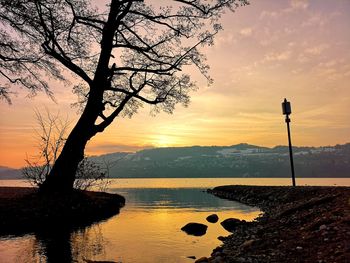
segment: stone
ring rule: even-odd
[[[242,221],[238,219],[234,218],[228,218],[221,222],[221,224],[225,230],[230,231],[228,232],[233,232],[236,227],[245,223],[247,222],[243,221]]]
[[[218,257],[222,255],[222,253],[218,251],[212,254],[214,257]]]
[[[213,214],[209,215],[206,219],[207,221],[211,223],[215,223],[218,222],[219,218],[216,214]]]
[[[188,234],[188,235],[201,236],[205,235],[207,230],[207,225],[206,225],[199,223],[194,223],[192,222],[185,225],[185,226],[180,229]]]
[[[222,257],[220,256],[218,256],[216,257],[209,262],[211,263],[223,263],[224,261]]]
[[[221,246],[219,247],[214,248],[213,253],[216,252],[218,252],[222,254],[223,253],[223,249]]]
[[[245,258],[241,257],[237,257],[236,259],[235,257],[236,262],[243,263],[247,262]]]
[[[320,226],[319,229],[320,230],[326,230],[327,229],[326,224],[325,226],[324,224]]]
[[[243,249],[249,249],[253,244],[256,240],[252,239],[251,240],[247,240],[240,245],[240,248]]]
[[[198,259],[194,262],[197,263],[201,263],[210,262],[208,258],[206,257],[202,257]]]
[[[226,238],[227,237],[219,236],[217,239],[221,241],[224,241]]]

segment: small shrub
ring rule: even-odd
[[[102,165],[95,162],[86,157],[79,163],[76,175],[76,179],[73,186],[76,189],[85,190],[95,188],[101,191],[105,191],[107,187],[110,183],[109,176],[109,165],[105,163],[105,167],[102,167]]]

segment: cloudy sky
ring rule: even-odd
[[[205,145],[230,145],[244,142],[264,146],[287,145],[286,127],[281,111],[281,102],[285,97],[292,102],[292,139],[294,145],[316,146],[337,144],[350,142],[350,29],[350,0],[311,0],[307,1],[287,0],[251,0],[249,6],[238,8],[235,13],[227,13],[222,19],[224,30],[218,35],[214,46],[205,49],[211,69],[211,75],[215,83],[208,87],[204,78],[195,72],[191,73],[201,89],[192,94],[192,101],[188,108],[178,106],[173,115],[162,113],[155,116],[149,114],[150,110],[147,106],[131,119],[119,119],[104,132],[93,138],[87,147],[87,154],[99,154],[118,151],[133,151],[150,147]],[[65,119],[67,115],[73,124],[77,117],[76,110],[70,106],[75,100],[70,88],[58,83],[52,84],[57,104],[42,94],[32,99],[26,97],[25,91],[20,92],[13,100],[12,107],[0,102],[0,165],[19,167],[23,165],[26,155],[30,156],[35,154],[35,124],[34,110],[50,109],[54,113],[59,111]]]

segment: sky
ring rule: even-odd
[[[307,1],[287,0],[251,0],[249,6],[238,8],[234,13],[228,12],[222,17],[223,30],[218,34],[214,45],[203,50],[207,56],[211,76],[215,83],[208,87],[206,80],[197,72],[190,73],[199,86],[199,91],[191,93],[191,103],[186,109],[179,104],[173,114],[162,113],[152,116],[149,107],[145,106],[139,113],[131,118],[119,118],[101,134],[96,135],[87,145],[86,154],[93,155],[121,151],[131,152],[146,148],[157,147],[204,145],[231,145],[243,142],[263,146],[285,145],[288,143],[285,123],[280,104],[286,98],[291,101],[292,109],[291,119],[292,141],[295,146],[322,146],[340,144],[350,142],[349,106],[350,102],[350,0],[311,0]],[[72,124],[78,119],[77,109],[70,106],[76,99],[69,86],[53,82],[52,87],[56,99],[55,103],[43,93],[29,99],[24,89],[13,98],[12,106],[0,101],[0,166],[19,167],[24,165],[26,156],[32,157],[37,153],[35,131],[37,124],[35,120],[35,110],[41,111],[48,109],[52,112],[70,120]]]

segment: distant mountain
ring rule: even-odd
[[[135,153],[116,153],[94,157],[91,158],[98,163],[111,163],[110,172],[110,176],[120,178],[179,177],[290,177],[290,171],[289,152],[287,146],[277,146],[272,148],[262,147],[243,143],[238,145],[226,146],[202,146],[157,148],[142,150]],[[342,145],[319,147],[293,147],[294,159],[296,174],[299,177],[350,177],[350,143]]]
[[[19,169],[9,168],[11,167],[0,166],[0,180],[3,179],[22,179],[22,175],[20,170]]]
[[[290,177],[290,169],[289,152],[287,146],[278,146],[271,148],[263,147],[242,143],[237,145],[227,146],[200,146],[155,148],[142,150],[134,153],[119,152],[107,154],[99,156],[90,157],[90,159],[102,165],[109,164],[110,177],[121,178],[175,178],[226,177]],[[334,177],[350,177],[350,143],[342,145],[319,147],[293,147],[295,169],[297,177],[317,177],[321,178]],[[0,179],[14,179],[21,178],[20,170],[4,167],[0,167]]]

